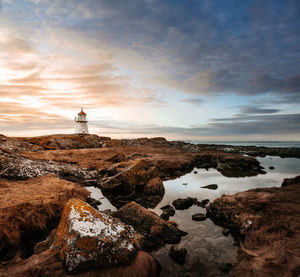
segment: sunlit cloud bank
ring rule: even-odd
[[[300,134],[299,120],[300,63],[299,12],[300,6],[298,1],[229,1],[181,1],[91,1],[33,0],[27,1],[1,0],[0,6],[0,132],[9,135],[33,135],[74,131],[74,117],[83,106],[88,114],[91,132],[117,137],[154,136],[161,135],[169,138],[216,139],[220,138],[237,139],[257,138],[266,139],[297,139]]]

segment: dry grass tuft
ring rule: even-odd
[[[85,189],[74,183],[59,179],[52,175],[46,175],[46,176],[34,178],[24,181],[18,181],[0,180],[0,196],[1,200],[0,205],[0,260],[7,260],[11,259],[17,254],[23,257],[32,254],[35,243],[44,239],[51,229],[55,227],[58,223],[65,203],[71,198],[76,197],[82,199],[86,199],[88,193]]]

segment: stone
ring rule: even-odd
[[[194,170],[194,174],[197,174],[199,172],[195,171]]]
[[[225,263],[221,264],[221,268],[220,266],[221,271],[225,273],[229,273],[232,269],[232,264],[230,263]]]
[[[297,176],[293,178],[286,178],[284,179],[282,185],[280,186],[284,187],[297,184],[298,185],[300,185],[300,175]]]
[[[206,215],[202,213],[199,213],[192,215],[192,220],[197,221],[204,221],[206,219]]]
[[[175,208],[177,210],[182,210],[190,208],[191,206],[197,203],[197,199],[195,198],[187,197],[189,198],[182,199],[180,198],[173,201],[172,204]]]
[[[164,219],[165,220],[169,220],[170,215],[171,216],[174,216],[175,212],[175,210],[172,206],[168,205],[166,206],[165,206],[162,208],[160,208],[164,211],[163,212],[160,217]]]
[[[187,252],[187,249],[177,246],[171,246],[169,253],[169,256],[177,263],[182,266],[183,265],[184,265]]]
[[[224,236],[228,236],[230,233],[230,229],[226,229],[228,228],[224,229],[223,228],[222,233]]]
[[[274,166],[270,166],[269,168],[270,170],[274,170],[276,168]]]
[[[74,273],[92,267],[97,268],[110,267],[118,265],[128,265],[134,260],[139,249],[138,245],[135,239],[136,235],[132,227],[125,224],[115,218],[95,210],[88,204],[78,199],[71,199],[65,206],[60,223],[57,228],[55,239],[52,248],[60,249],[59,257],[65,264],[68,271]]]
[[[203,188],[214,190],[215,190],[219,187],[218,186],[217,184],[211,184],[206,186],[200,187]]]
[[[98,206],[102,204],[100,201],[90,197],[89,196],[86,200],[87,203],[93,207],[93,208],[98,209]]]
[[[144,236],[144,238],[141,242],[143,249],[150,250],[157,249],[167,243],[175,244],[180,242],[181,238],[184,234],[181,230],[176,227],[172,222],[166,221],[161,218],[156,214],[148,210],[139,204],[132,201],[121,208],[117,211],[113,213],[113,216],[118,218],[127,224],[133,226],[136,231]]]
[[[144,189],[144,193],[148,195],[158,195],[166,193],[164,188],[163,183],[160,177],[156,177],[147,182],[147,183]]]

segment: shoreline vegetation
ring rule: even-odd
[[[163,138],[123,139],[119,140],[93,135],[53,135],[38,137],[9,137],[0,135],[0,216],[0,276],[70,276],[138,276],[159,276],[159,264],[148,252],[166,243],[177,244],[185,233],[176,222],[168,221],[147,210],[156,206],[165,194],[163,181],[180,177],[196,168],[214,168],[227,177],[237,177],[254,176],[266,173],[255,157],[274,156],[300,158],[300,148],[270,148],[264,147],[194,144],[174,141],[170,142]],[[298,177],[294,179],[284,181],[282,188],[255,189],[228,196],[222,196],[207,206],[207,214],[215,223],[227,228],[239,244],[238,256],[231,272],[232,276],[297,276],[300,272],[299,218],[300,196],[300,181]],[[88,211],[93,214],[95,223],[104,218],[106,222],[99,231],[99,223],[92,225],[93,234],[75,236],[77,229],[63,236],[61,232],[56,231],[57,226],[76,226],[76,219],[70,211],[76,208],[82,222]],[[128,259],[103,267],[99,267],[99,250],[95,243],[103,232],[108,234],[113,233],[118,239],[111,241],[105,236],[102,247],[112,249],[117,245]],[[95,215],[89,205],[96,206],[84,186],[94,186],[100,188],[104,196],[119,210],[117,212],[105,211]],[[69,205],[69,217],[61,217],[68,201],[75,198],[88,203],[74,208]],[[67,240],[73,248],[68,252],[65,246],[61,249],[56,242]],[[79,251],[84,253],[81,260],[71,259],[70,256]],[[130,231],[130,239],[117,231],[123,228]],[[67,265],[71,263],[78,271],[69,272]],[[125,248],[121,245],[134,245],[134,252],[130,246]],[[126,227],[119,224],[119,220],[127,223]],[[94,221],[89,217],[87,225]],[[140,222],[135,218],[144,218]],[[68,230],[62,227],[58,230]]]

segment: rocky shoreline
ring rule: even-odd
[[[169,142],[163,138],[122,140],[115,140],[94,135],[57,135],[29,138],[12,138],[0,135],[0,193],[2,201],[0,212],[2,219],[0,226],[0,259],[0,276],[23,276],[26,272],[35,276],[68,276],[67,266],[62,263],[67,258],[59,259],[57,251],[45,248],[42,252],[32,255],[36,244],[45,239],[58,224],[67,200],[78,198],[84,201],[91,201],[83,186],[94,186],[100,188],[102,192],[118,210],[108,215],[121,220],[134,228],[139,250],[135,254],[136,259],[129,259],[127,265],[112,265],[104,269],[84,267],[75,275],[82,276],[99,276],[123,276],[119,274],[136,274],[135,264],[144,263],[148,265],[148,271],[138,276],[158,276],[159,267],[154,259],[147,252],[160,247],[166,243],[178,243],[185,232],[174,222],[168,221],[168,216],[161,218],[145,209],[155,207],[161,200],[164,194],[163,180],[176,178],[196,168],[216,168],[223,176],[233,177],[254,176],[265,173],[259,162],[253,157],[257,156],[270,155],[300,157],[300,149],[263,148],[202,145],[197,145],[181,142]],[[220,213],[215,202],[208,207],[208,214],[217,223],[228,227],[239,241],[242,237],[234,222],[228,223],[218,222],[216,214]],[[38,262],[44,265],[33,274]],[[237,262],[233,272],[238,272],[239,265]],[[288,186],[289,190],[295,186]],[[17,262],[17,257],[22,260]],[[83,244],[87,246],[86,240]]]

